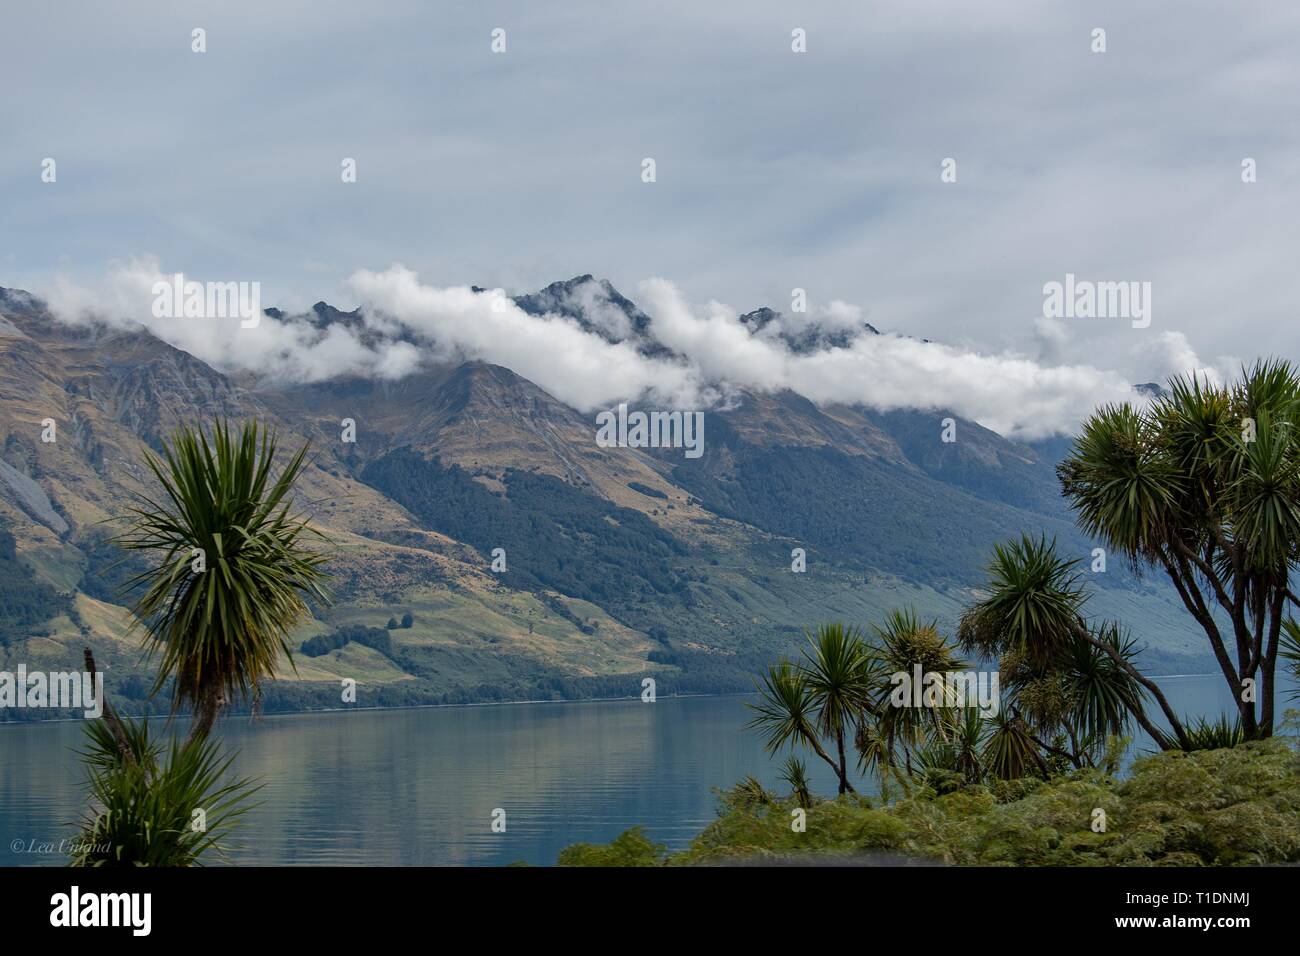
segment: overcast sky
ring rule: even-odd
[[[429,287],[500,286],[517,293],[590,271],[639,300],[647,295],[688,308],[789,309],[791,288],[804,288],[815,309],[846,302],[877,327],[1044,369],[1086,366],[1127,381],[1155,380],[1194,364],[1228,369],[1236,358],[1297,353],[1296,239],[1300,226],[1300,3],[907,0],[847,3],[681,2],[167,2],[8,4],[0,36],[0,284],[44,292],[63,282],[89,287],[141,256],[197,279],[261,281],[264,304],[300,307],[322,298],[348,308],[376,291],[358,278],[402,266]],[[1151,326],[1116,319],[1043,320],[1043,285],[1070,272],[1084,279],[1151,282]],[[340,182],[342,158],[356,158],[358,182]],[[41,183],[41,160],[57,160],[57,183]],[[193,28],[206,29],[207,53],[190,52]],[[940,163],[955,158],[957,182],[940,182]],[[507,53],[490,51],[492,29],[505,29]],[[806,30],[807,53],[791,52],[792,29]],[[1241,182],[1245,157],[1256,159],[1258,182]],[[641,182],[645,157],[657,161],[657,182]],[[1096,27],[1106,29],[1106,53],[1091,51]]]

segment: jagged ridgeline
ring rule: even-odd
[[[63,324],[24,292],[0,291],[0,639],[2,659],[75,666],[86,643],[107,666],[110,688],[126,709],[145,707],[150,674],[128,629],[126,582],[142,567],[111,544],[115,520],[153,484],[142,459],[183,422],[256,418],[275,428],[286,452],[310,440],[313,451],[294,500],[335,542],[330,572],[337,599],[293,635],[298,670],[283,667],[266,707],[322,706],[343,676],[357,679],[373,704],[636,694],[644,675],[656,675],[661,692],[748,690],[759,667],[795,645],[804,626],[829,617],[866,623],[901,605],[950,625],[980,583],[992,543],[1023,531],[1057,538],[1061,551],[1086,560],[1094,544],[1078,533],[1060,497],[1054,471],[1066,442],[1017,443],[943,410],[876,411],[853,405],[817,405],[791,392],[739,392],[722,408],[704,409],[703,453],[691,459],[675,448],[601,447],[593,411],[579,411],[507,368],[472,361],[428,364],[397,380],[345,377],[296,386],[218,370],[142,330]],[[1115,564],[1093,581],[1092,614],[1123,619],[1140,636],[1150,668],[1203,668],[1206,651],[1180,624],[1181,607],[1167,584],[1138,580]],[[581,276],[514,300],[524,311],[565,315],[589,332],[661,358],[672,355],[650,335],[650,317],[606,281]],[[754,335],[781,337],[791,351],[806,353],[879,334],[872,328],[787,330],[774,310],[758,308],[741,319]],[[321,336],[340,323],[365,339],[382,335],[361,315],[318,303],[302,321]],[[944,417],[954,417],[962,437],[956,444],[936,440]],[[796,547],[806,553],[807,571],[791,570]],[[57,424],[57,441],[42,440],[46,419]]]

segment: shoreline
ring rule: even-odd
[[[440,709],[496,707],[548,704],[586,704],[640,701],[640,696],[600,697],[556,700],[546,699],[507,701],[489,701],[449,704],[407,704],[388,706],[335,707],[306,710],[283,711],[257,715],[255,720],[356,712],[387,712]],[[0,727],[64,723],[73,723],[92,718],[64,717],[52,717],[30,721],[0,720]],[[690,694],[659,695],[656,700],[744,697],[753,695],[749,691],[744,693]],[[164,712],[134,716],[130,719],[154,719],[188,721],[192,718],[189,714],[170,716]],[[253,716],[245,712],[234,712],[223,716],[223,720],[230,717]],[[1185,675],[1190,676],[1212,676],[1208,675]]]
[[[338,707],[303,710],[282,711],[257,715],[256,720],[336,713],[396,711],[513,706],[547,704],[585,704],[640,701],[639,695],[618,697],[598,697],[556,700],[546,699],[507,701],[488,701],[448,704],[407,704],[388,706],[370,706]],[[72,723],[91,718],[65,717],[51,717],[28,721],[0,720],[0,729],[12,726],[26,726],[57,723]],[[669,700],[682,699],[743,697],[752,696],[753,692],[713,693],[659,695],[658,699]],[[1151,680],[1170,680],[1221,677],[1217,672],[1152,675]],[[151,720],[186,721],[192,719],[188,714],[172,716],[164,712],[134,715],[133,719],[147,718]],[[229,717],[253,716],[245,712],[236,711],[225,715]]]

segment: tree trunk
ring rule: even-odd
[[[1137,720],[1162,750],[1190,749],[1190,744],[1180,721],[1160,689],[1153,681],[1143,675],[1108,644],[1093,637],[1081,623],[1075,626],[1075,635],[1100,649],[1110,657],[1153,695],[1163,712],[1177,738],[1177,745],[1170,741],[1167,735],[1154,726],[1141,710],[1134,715]]]
[[[191,728],[187,743],[206,738],[226,704],[226,699],[223,689],[215,688],[204,693],[194,704]]]
[[[839,777],[839,794],[842,795],[847,792],[853,790],[847,779],[846,757],[843,726],[838,731],[836,737],[838,751],[839,763],[838,771]]]
[[[1172,559],[1161,553],[1160,559],[1170,579],[1176,587],[1185,606],[1208,636],[1218,664],[1231,692],[1238,711],[1238,718],[1242,728],[1246,727],[1253,717],[1253,706],[1242,699],[1243,695],[1242,677],[1232,663],[1221,635],[1205,600],[1200,591],[1190,566],[1184,557],[1177,555],[1177,570]]]
[[[108,702],[106,690],[101,693],[100,704],[103,718],[108,725],[124,762],[132,765],[136,764],[136,758],[129,745],[125,731],[119,719]],[[92,651],[89,647],[84,647],[84,661],[93,686],[97,686],[97,670]]]
[[[841,771],[840,765],[827,753],[815,736],[810,735],[805,739],[817,755],[822,759],[835,771],[840,783],[841,789],[838,791],[842,794],[846,791],[842,788],[847,787],[848,791],[856,793],[852,785],[848,783],[846,777]]]

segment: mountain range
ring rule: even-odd
[[[1093,543],[1075,528],[1054,476],[1069,441],[1015,442],[945,409],[877,411],[861,406],[818,405],[793,392],[738,392],[705,413],[704,454],[690,459],[674,448],[600,447],[594,420],[507,368],[478,361],[442,360],[399,379],[347,378],[292,384],[220,371],[140,328],[59,322],[38,298],[0,288],[0,669],[78,669],[83,645],[92,646],[124,711],[146,709],[151,671],[130,625],[125,583],[140,566],[110,543],[125,509],[151,488],[143,457],[181,424],[256,417],[276,428],[283,451],[311,442],[311,463],[297,490],[297,503],[331,539],[334,604],[318,607],[293,640],[301,649],[264,697],[266,710],[339,706],[339,681],[357,679],[361,706],[636,695],[649,675],[661,693],[748,691],[763,664],[798,647],[803,628],[834,618],[866,626],[894,607],[911,607],[948,629],[981,586],[991,546],[1024,531],[1056,538],[1062,552],[1080,559],[1091,590],[1089,612],[1128,624],[1152,673],[1203,671],[1209,664],[1170,586],[1111,561],[1105,573],[1089,572]],[[645,313],[605,281],[585,275],[513,299],[527,313],[565,315],[593,334],[661,355]],[[876,329],[792,328],[769,308],[741,317],[755,335],[779,335],[792,352],[833,348]],[[304,319],[322,330],[341,322],[362,336],[376,335],[360,312],[344,312],[321,302]],[[954,420],[956,441],[943,442],[944,419]],[[801,548],[807,570],[792,570]]]

